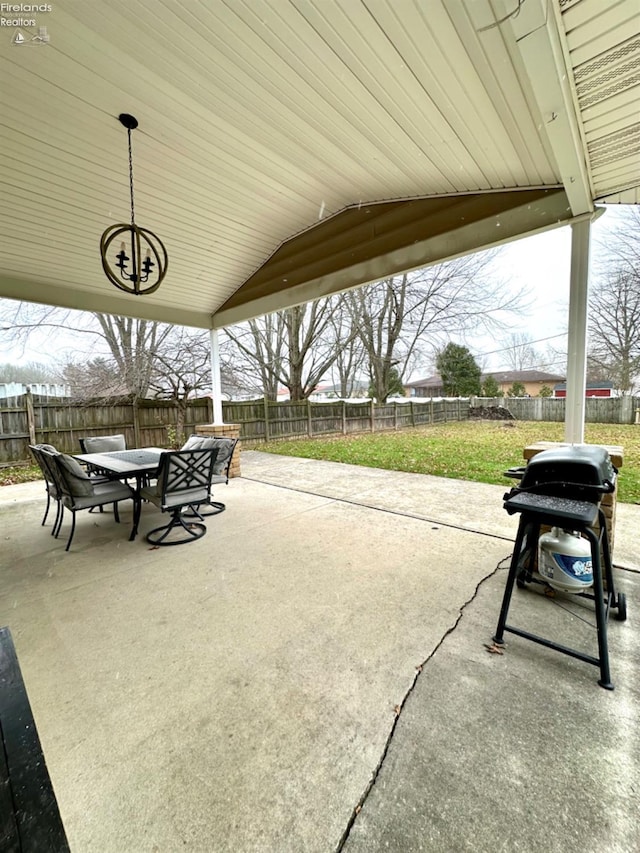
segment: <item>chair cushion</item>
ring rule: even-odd
[[[84,444],[86,453],[102,453],[118,451],[126,449],[126,441],[124,435],[118,434],[110,436],[100,436],[88,437],[84,439]]]
[[[157,491],[157,487],[153,487],[141,489],[141,499],[150,501],[157,506],[162,506],[165,508],[173,508],[181,506],[186,506],[193,503],[203,503],[209,500],[209,496],[206,488],[197,488],[181,491],[175,494],[170,493],[166,495],[166,499],[164,504],[162,504],[162,496]]]
[[[181,449],[182,450],[217,449],[218,451],[213,467],[213,471],[214,475],[221,475],[228,465],[230,457],[233,451],[235,444],[235,439],[225,437],[203,436],[192,434]]]
[[[69,490],[74,497],[78,497],[89,496],[93,494],[93,485],[89,477],[76,460],[66,454],[61,453],[56,457],[67,476],[65,476]]]
[[[133,498],[134,494],[133,490],[125,483],[114,481],[109,482],[97,485],[93,488],[91,495],[81,496],[74,496],[73,507],[77,510],[128,499]]]

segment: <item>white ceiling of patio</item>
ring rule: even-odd
[[[592,211],[594,201],[638,202],[640,198],[640,30],[637,0],[186,0],[182,3],[157,0],[59,0],[36,20],[48,28],[49,44],[11,44],[11,29],[0,31],[1,103],[0,296],[207,327],[230,322],[551,226]],[[116,116],[124,111],[137,116],[140,126],[133,135],[137,223],[161,236],[169,252],[168,276],[154,295],[137,297],[120,294],[107,280],[100,265],[99,238],[107,225],[129,221],[127,138]],[[358,263],[349,259],[340,225],[310,238],[313,226],[324,227],[343,210],[365,250]],[[362,222],[384,202],[400,224],[382,246],[376,225]],[[401,236],[408,222],[420,227],[408,246]],[[327,254],[336,258],[326,269],[313,264]],[[343,242],[341,254],[331,243],[331,233]]]

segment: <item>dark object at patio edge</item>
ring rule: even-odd
[[[69,853],[69,848],[24,684],[10,630],[0,627],[0,733],[3,741],[0,750],[0,849],[5,853]]]

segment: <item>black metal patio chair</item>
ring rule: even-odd
[[[156,484],[141,489],[140,498],[156,505],[164,512],[168,512],[172,515],[168,524],[154,529],[145,537],[152,545],[174,545],[194,541],[205,535],[207,526],[198,522],[192,522],[183,516],[183,510],[196,507],[208,501],[217,453],[217,449],[166,451],[161,455]],[[168,538],[174,530],[184,531],[180,538]]]
[[[57,526],[58,518],[60,511],[60,494],[53,475],[47,460],[41,452],[43,450],[53,453],[57,453],[56,447],[46,444],[38,444],[36,445],[29,445],[29,449],[43,475],[45,482],[47,501],[45,510],[41,525],[44,526],[48,515],[52,498],[56,503],[56,516],[51,534],[53,535]]]
[[[107,453],[127,450],[125,435],[121,434],[114,434],[112,435],[83,437],[78,440],[83,454],[96,453]],[[104,480],[119,480],[118,476],[92,465],[89,473],[104,478]],[[99,511],[103,512],[103,507],[99,506]]]
[[[101,479],[96,482],[86,473],[75,459],[63,453],[51,453],[42,449],[43,457],[49,465],[59,494],[60,511],[57,526],[54,530],[56,539],[61,529],[65,508],[72,512],[72,524],[65,550],[69,550],[75,531],[76,513],[81,510],[112,503],[114,508],[114,519],[119,523],[118,501],[130,499],[134,501],[134,510],[136,505],[136,496],[134,490],[126,484],[119,481],[105,481]]]
[[[206,436],[191,434],[181,450],[194,449],[217,449],[217,455],[214,465],[212,480],[212,485],[219,484],[228,485],[231,463],[238,439],[222,436]],[[227,508],[223,502],[212,500],[210,493],[208,499],[203,503],[184,514],[190,517],[208,517],[222,512]]]

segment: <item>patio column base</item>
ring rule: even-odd
[[[240,434],[240,424],[235,424],[216,423],[212,424],[203,424],[195,426],[195,432],[197,435],[235,438],[239,438]],[[229,473],[230,478],[241,477],[241,442],[239,441],[235,448]]]

